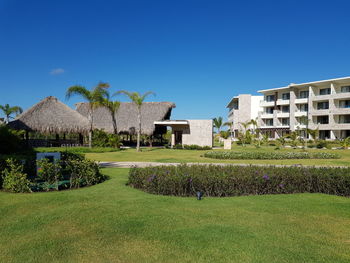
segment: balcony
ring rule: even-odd
[[[305,111],[296,111],[294,114],[295,117],[298,117],[307,116],[307,112]]]
[[[333,94],[332,98],[337,99],[345,99],[350,98],[350,92],[338,92],[335,94]]]
[[[296,103],[294,104],[304,104],[308,103],[308,98],[298,98],[297,99],[296,98],[294,102]]]
[[[297,123],[296,122],[295,127],[301,129],[306,129],[307,126],[304,124]]]
[[[333,108],[331,112],[336,115],[343,115],[350,114],[350,108],[342,108],[338,107],[334,109]]]
[[[290,100],[286,100],[278,99],[277,101],[277,105],[289,105],[290,104]]]
[[[277,118],[289,118],[290,117],[290,113],[289,112],[285,112],[279,111],[277,113]]]
[[[262,113],[261,116],[262,119],[271,119],[275,116],[271,113]]]
[[[335,94],[328,94],[326,95],[319,95],[311,97],[311,100],[314,101],[324,101],[328,100],[333,99]]]
[[[328,115],[331,113],[330,109],[322,109],[318,110],[316,109],[312,109],[311,111],[310,109],[310,114],[315,116]]]
[[[261,107],[270,107],[274,106],[274,101],[261,101],[260,104]]]

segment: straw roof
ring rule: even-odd
[[[89,123],[88,119],[58,100],[56,97],[49,96],[33,106],[29,109],[21,114],[13,121],[9,123],[9,126],[15,129],[21,130],[34,131],[47,134],[48,133],[87,133],[90,129]]]
[[[170,117],[172,108],[175,108],[175,104],[170,102],[144,102],[141,108],[141,133],[147,135],[151,135],[155,133],[164,133],[164,129],[161,127],[157,127],[154,125],[154,121],[159,121],[171,118]],[[128,102],[121,102],[120,106],[116,114],[117,129],[118,133],[135,134],[138,129],[137,107],[134,103]],[[95,128],[102,129],[107,132],[113,133],[113,127],[112,118],[109,111],[104,107],[99,107],[94,109],[93,114],[93,123]],[[78,112],[84,116],[88,116],[89,109],[87,103],[80,103],[76,104]]]

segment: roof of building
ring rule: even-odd
[[[51,133],[87,133],[90,129],[90,127],[88,119],[66,105],[60,101],[55,97],[49,96],[33,106],[18,116],[15,120],[10,122],[9,125],[12,128],[20,130],[34,131],[46,134]]]
[[[162,121],[170,118],[172,108],[175,108],[175,104],[171,102],[143,102],[141,109],[141,133],[147,135],[152,135],[156,128],[154,122],[157,121]],[[118,110],[115,115],[116,117],[117,129],[118,133],[123,133],[134,134],[138,129],[138,112],[137,107],[134,103],[128,102],[121,102]],[[102,129],[107,132],[112,133],[113,131],[113,126],[112,117],[109,111],[104,107],[99,107],[93,110],[93,117],[94,127],[98,129]],[[87,103],[77,103],[77,111],[84,116],[88,116],[89,108]]]

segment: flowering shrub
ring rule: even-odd
[[[337,154],[325,152],[281,152],[277,151],[269,152],[246,152],[224,151],[212,151],[204,153],[204,157],[218,159],[275,159],[336,159],[341,157]]]
[[[279,167],[269,166],[265,167],[255,166],[228,166],[206,165],[182,165],[175,167],[164,166],[141,168],[132,168],[129,173],[128,185],[155,194],[181,196],[195,196],[198,191],[202,192],[206,196],[214,196],[218,197],[248,195],[301,193],[307,192],[312,193],[321,193],[345,196],[350,196],[350,168],[331,168]]]

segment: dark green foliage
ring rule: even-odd
[[[46,191],[50,190],[50,185],[55,185],[56,190],[58,190],[59,185],[59,181],[63,179],[62,170],[61,172],[62,168],[59,162],[51,162],[47,159],[44,159],[37,161],[38,169],[38,178],[41,180],[46,183],[44,188]]]
[[[316,144],[316,148],[320,149],[325,148],[329,147],[328,146],[328,142],[324,140],[318,140]]]
[[[7,191],[16,193],[25,192],[31,192],[30,186],[30,182],[27,178],[27,176],[23,171],[23,165],[18,164],[15,160],[9,158],[6,162],[6,167],[0,176],[3,178],[2,181],[2,188]]]
[[[12,153],[21,151],[23,147],[22,148],[21,137],[21,133],[17,131],[13,130],[9,128],[5,125],[0,125],[0,146],[1,144],[0,150],[0,154],[10,154]]]
[[[272,160],[277,159],[281,160],[282,159],[336,159],[341,157],[337,154],[325,152],[280,152],[276,151],[270,152],[245,152],[223,151],[211,151],[204,154],[204,157],[218,159],[247,159],[266,160],[270,159]]]
[[[94,130],[93,135],[92,142],[93,140],[93,147],[107,147],[120,148],[121,144],[121,142],[119,136],[115,134],[109,134],[103,131],[104,130],[100,130],[96,129],[98,130]]]
[[[174,146],[173,149],[177,149],[194,150],[211,150],[212,148],[208,146],[191,145],[184,145],[178,144]]]
[[[283,167],[237,166],[195,165],[190,166],[182,165],[176,167],[165,166],[142,168],[134,168],[130,170],[129,175],[128,185],[155,194],[182,196],[195,196],[197,191],[201,191],[206,196],[214,196],[218,197],[248,195],[305,193],[303,192],[316,193],[321,193],[345,196],[350,196],[350,168],[317,168],[295,167]]]

